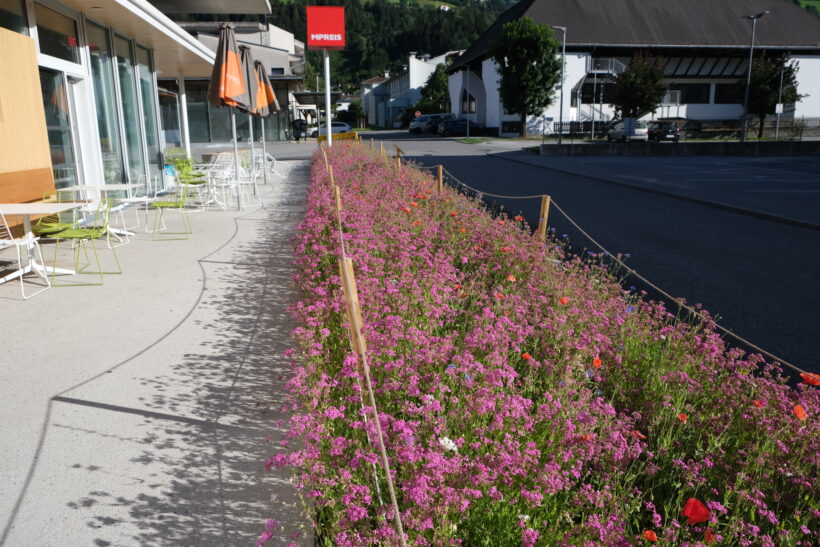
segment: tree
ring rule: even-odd
[[[554,96],[554,88],[560,77],[561,61],[558,57],[559,44],[552,36],[551,30],[546,26],[538,24],[528,16],[504,24],[501,37],[492,45],[491,55],[497,66],[501,77],[499,91],[505,110],[520,116],[520,137],[526,137],[526,116],[539,114],[552,103]]]
[[[360,100],[352,100],[347,109],[339,112],[337,117],[340,121],[345,122],[354,127],[358,127],[362,119],[365,117],[361,102]]]
[[[663,80],[664,75],[661,63],[655,58],[639,52],[632,59],[625,71],[615,77],[612,101],[617,116],[626,117],[639,117],[642,113],[655,111],[661,103],[666,92],[667,87]]]
[[[797,80],[796,75],[799,67],[796,61],[788,62],[785,55],[774,57],[767,56],[764,52],[762,57],[754,60],[752,65],[751,80],[749,91],[749,113],[757,114],[759,121],[758,138],[762,138],[764,122],[767,114],[774,114],[780,93],[782,72],[782,104],[793,104],[805,97],[797,92]],[[745,94],[745,80],[740,85],[741,103]]]
[[[432,113],[450,112],[450,103],[448,81],[445,64],[440,64],[436,66],[435,71],[431,74],[422,90],[422,96],[415,108],[425,114]]]

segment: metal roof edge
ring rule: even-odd
[[[215,53],[210,50],[193,36],[173,21],[158,9],[146,0],[113,0],[118,4],[146,21],[155,23],[155,26],[177,41],[182,46],[183,46],[206,61],[213,63],[215,60]]]

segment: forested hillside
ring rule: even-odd
[[[406,64],[410,51],[435,56],[450,50],[464,49],[484,31],[488,28],[501,12],[516,0],[449,0],[445,2],[432,0],[295,0],[271,0],[272,14],[267,17],[268,22],[293,33],[300,41],[306,39],[306,5],[345,5],[347,45],[344,51],[332,53],[331,61],[334,74],[334,85],[340,85],[344,91],[358,91],[360,81],[387,71],[394,72]],[[307,84],[309,88],[316,87],[313,74],[321,72],[321,52],[310,52]],[[232,20],[261,20],[261,16],[232,16]],[[210,16],[194,16],[199,20],[208,20]],[[195,18],[188,15],[187,20]]]

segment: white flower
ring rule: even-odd
[[[527,522],[530,520],[530,516],[528,515],[523,514],[519,514],[518,517],[521,520],[525,522]]]
[[[444,449],[456,452],[458,451],[458,448],[454,442],[450,439],[446,437],[439,438],[439,442]]]

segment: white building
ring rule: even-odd
[[[445,63],[450,58],[459,55],[462,51],[450,51],[435,57],[427,55],[418,55],[413,51],[402,71],[392,76],[385,75],[387,79],[372,78],[362,83],[362,95],[363,105],[371,125],[376,125],[382,127],[399,127],[402,112],[416,104],[421,99],[422,90],[438,65]],[[384,99],[387,95],[386,104]],[[377,90],[379,86],[383,88]]]
[[[542,25],[567,27],[564,103],[560,104],[560,89],[556,89],[554,103],[540,115],[527,119],[528,132],[538,132],[558,121],[563,106],[563,121],[610,120],[614,112],[607,99],[614,77],[623,71],[635,53],[644,52],[661,60],[669,90],[660,108],[647,116],[700,120],[737,119],[743,115],[743,105],[737,99],[737,84],[745,79],[749,57],[752,23],[742,16],[770,11],[756,23],[755,53],[784,54],[799,62],[798,92],[809,95],[794,105],[787,105],[785,115],[795,117],[820,117],[820,20],[788,0],[677,0],[660,2],[656,0],[625,0],[616,3],[603,0],[577,0],[569,2],[542,0],[523,0],[503,13],[485,33],[464,52],[449,70],[449,88],[453,112],[486,126],[489,132],[505,135],[518,135],[520,117],[505,112],[498,93],[499,75],[495,64],[490,57],[490,44],[500,35],[503,24],[522,17],[529,17]],[[564,37],[559,29],[553,34],[560,42]]]

